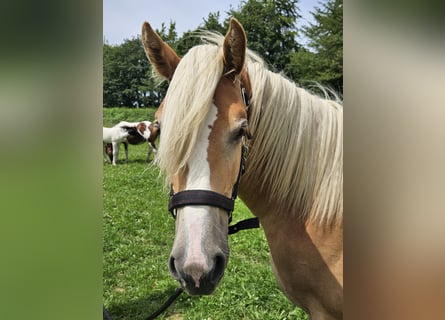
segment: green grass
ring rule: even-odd
[[[168,191],[164,189],[158,170],[154,165],[145,162],[147,148],[146,144],[135,146],[129,146],[129,163],[124,163],[122,154],[116,167],[104,162],[103,171],[104,250],[103,265],[104,304],[114,319],[144,319],[162,305],[179,285],[169,274],[167,264],[174,237],[174,221],[167,209]],[[214,294],[210,296],[193,297],[183,293],[178,299],[159,319],[194,319],[198,320],[255,319],[267,320],[288,319],[307,319],[305,313],[291,304],[278,288],[269,263],[269,251],[262,229],[243,231],[229,237],[230,257],[225,274]],[[234,216],[234,222],[252,216],[241,200],[237,200]],[[117,120],[133,120],[126,117]]]
[[[146,120],[153,121],[154,119],[154,114],[157,108],[120,108],[117,107],[113,108],[103,108],[103,122],[104,126],[112,126],[120,121],[127,121],[131,122],[136,121],[142,121]]]

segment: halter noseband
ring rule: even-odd
[[[240,166],[237,178],[232,191],[232,196],[229,198],[219,193],[209,190],[186,190],[175,193],[171,187],[168,209],[174,218],[176,218],[176,209],[182,207],[190,205],[205,205],[220,208],[227,211],[229,218],[229,224],[232,219],[232,213],[234,209],[235,200],[237,196],[240,180],[245,170],[246,154],[246,147],[243,139],[241,154]],[[250,103],[245,89],[242,85],[241,88],[241,92],[244,104],[247,111]],[[247,138],[250,139],[250,134],[246,134]]]

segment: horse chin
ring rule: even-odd
[[[211,295],[215,290],[218,284],[215,284],[207,283],[205,284],[201,284],[199,288],[193,285],[187,285],[183,286],[183,289],[190,295],[194,296]]]

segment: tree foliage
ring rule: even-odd
[[[104,45],[103,58],[104,63],[103,70],[103,79],[104,85],[103,102],[105,106],[118,106],[141,107],[147,104],[145,95],[150,85],[150,81],[147,72],[149,68],[149,63],[141,46],[140,40],[136,38],[129,40],[125,40],[123,44],[119,46]]]
[[[111,46],[104,43],[103,50],[103,106],[110,107],[158,107],[166,91],[166,84],[161,83],[152,76],[152,67],[147,58],[139,37],[124,41],[120,46]],[[161,30],[157,30],[161,37],[167,42],[172,42],[176,41],[175,27],[173,23],[167,32],[163,24]]]
[[[242,0],[238,8],[231,7],[226,13],[226,18],[221,22],[220,12],[210,13],[196,29],[185,32],[182,36],[178,37],[175,22],[171,21],[167,27],[164,23],[156,32],[181,56],[201,41],[195,36],[200,29],[210,30],[225,34],[231,16],[237,18],[243,25],[247,34],[249,48],[261,55],[273,71],[282,72],[293,80],[304,85],[308,81],[315,81],[328,86],[342,94],[343,86],[343,56],[342,52],[343,44],[343,0],[325,0],[313,11],[314,23],[299,29],[296,24],[301,17],[298,8],[298,0]],[[157,107],[165,94],[167,84],[153,80],[151,65],[146,57],[139,37],[130,39],[117,46],[103,45],[104,81],[103,106]],[[304,46],[297,42],[297,37],[300,33],[308,38],[308,44]]]
[[[316,22],[303,28],[303,32],[309,40],[308,46],[314,50],[312,52],[306,49],[292,54],[291,60],[295,67],[295,71],[299,73],[302,79],[307,80],[315,80],[341,93],[343,92],[343,0],[329,0],[320,8],[316,8],[313,15]]]
[[[237,10],[231,9],[230,14],[242,23],[246,31],[249,48],[261,54],[265,61],[276,70],[284,70],[289,62],[289,53],[297,51],[300,46],[296,41],[296,37],[298,33],[296,26],[297,19],[300,18],[297,7],[298,0],[246,0],[241,3],[241,7]]]

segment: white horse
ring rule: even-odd
[[[112,144],[112,154],[111,161],[113,165],[116,165],[117,160],[120,146],[123,142],[125,149],[126,160],[128,163],[128,143],[134,144],[138,144],[142,142],[147,141],[150,137],[151,132],[150,128],[152,126],[150,121],[132,122],[122,121],[110,128],[106,127],[103,127],[103,147],[104,157],[108,156],[107,155],[107,149],[106,144]],[[149,148],[149,154],[151,153]]]

